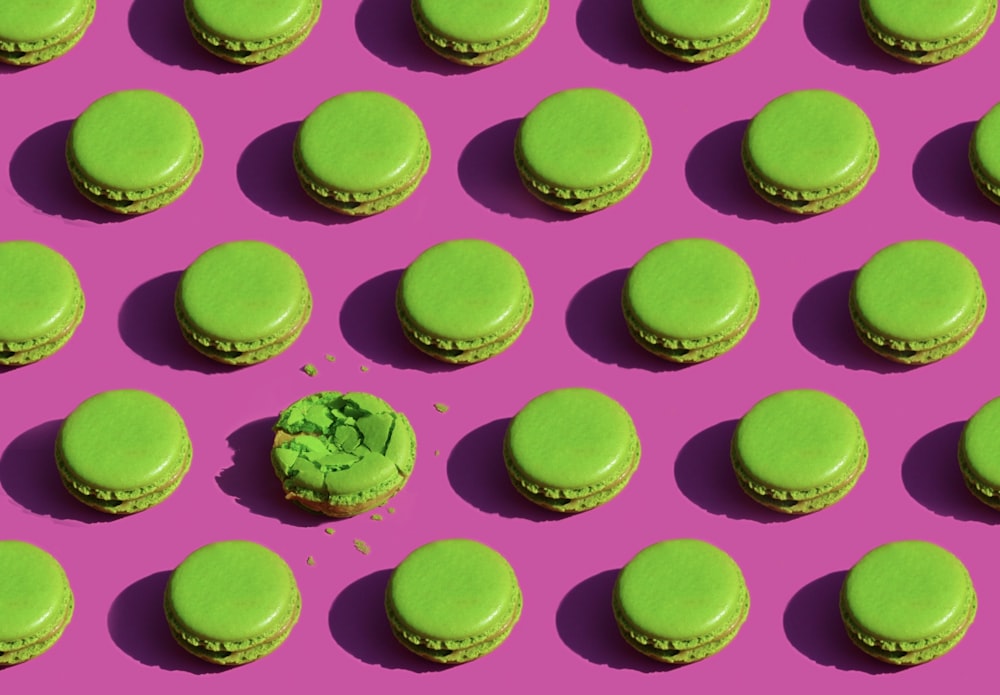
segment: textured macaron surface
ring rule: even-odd
[[[47,552],[31,544],[16,540],[2,540],[0,544],[0,665],[23,660],[44,651],[58,635],[69,619],[73,609],[73,598],[66,574],[59,562]]]
[[[0,5],[0,47],[4,50],[13,50],[14,46],[8,47],[3,44],[7,43],[29,47],[34,51],[43,48],[46,44],[60,41],[79,28],[93,8],[93,0],[4,0]]]
[[[1000,490],[1000,397],[986,403],[965,423],[960,440],[959,456],[963,471],[971,475],[979,493],[994,499],[994,503],[1000,503],[996,498]]]
[[[57,251],[33,241],[21,240],[0,243],[0,358],[4,357],[6,352],[18,352],[52,340],[61,332],[72,326],[79,316],[83,299],[79,279],[71,264]]]
[[[198,20],[199,25],[224,43],[237,42],[241,47],[262,48],[276,41],[286,40],[309,24],[316,11],[316,0],[185,0],[187,10]]]
[[[886,35],[882,39],[891,38],[901,42],[910,41],[922,44],[951,43],[958,41],[977,31],[996,8],[996,0],[876,0],[862,0],[862,10],[869,23]]]
[[[731,40],[749,30],[759,19],[764,3],[760,0],[718,0],[711,2],[700,0],[636,0],[634,6],[641,15],[649,29],[670,38],[690,40],[692,48],[710,45],[726,39]]]
[[[420,0],[413,0],[414,12],[427,30],[436,36],[458,42],[479,45],[484,47],[497,46],[517,39],[533,30],[545,5],[542,0]]]

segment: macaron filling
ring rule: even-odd
[[[936,64],[950,60],[966,53],[979,43],[995,19],[997,8],[997,0],[961,0],[951,3],[934,3],[924,8],[910,2],[903,3],[898,0],[861,0],[861,10],[867,34],[879,48],[896,58],[916,64]],[[945,28],[944,33],[933,25],[939,20]],[[944,16],[934,14],[946,12]]]
[[[420,37],[426,45],[441,56],[459,64],[471,66],[483,66],[498,63],[522,52],[536,37],[547,18],[550,0],[510,3],[486,3],[442,2],[438,0],[412,0],[412,12]],[[488,26],[499,30],[485,30],[483,12],[496,13],[487,16]]]
[[[260,12],[261,8],[240,7],[241,3],[213,0],[185,0],[185,13],[194,38],[204,48],[216,56],[237,64],[254,65],[270,62],[289,53],[300,45],[311,32],[320,17],[321,0],[295,0],[291,2],[272,3],[267,16],[245,17],[244,12]]]
[[[681,27],[671,27],[671,21],[676,19],[677,3],[663,3],[663,8],[658,8],[656,3],[643,0],[633,0],[633,11],[642,34],[649,44],[666,55],[681,61],[693,63],[707,63],[716,61],[736,53],[746,47],[758,33],[769,12],[770,0],[753,0],[739,3],[743,8],[733,6],[732,11],[742,19],[734,24],[730,18],[720,18],[719,26],[721,33],[694,31],[692,26],[690,35],[680,33]],[[704,12],[704,6],[698,10]]]
[[[5,7],[0,9],[0,62],[16,65],[34,65],[46,62],[64,54],[77,44],[93,20],[96,8],[96,0],[63,0],[59,2],[35,3],[29,2],[11,2]]]

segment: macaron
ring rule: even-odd
[[[741,569],[726,552],[709,543],[694,539],[675,539],[655,543],[638,552],[619,572],[613,590],[612,606],[619,631],[626,642],[642,654],[666,663],[681,664],[702,660],[719,652],[735,638],[748,616],[750,597]]]
[[[502,62],[520,53],[532,43],[546,20],[549,8],[549,0],[412,0],[411,10],[420,38],[435,53],[455,63],[470,66],[484,66]]]
[[[184,7],[188,23],[195,40],[210,53],[227,61],[242,65],[255,65],[271,62],[291,52],[306,39],[317,22],[321,11],[322,0],[270,0],[249,3],[245,0],[184,0]]]
[[[622,292],[622,308],[630,334],[639,345],[658,357],[677,363],[694,363],[706,361],[729,351],[743,339],[758,313],[759,295],[751,270],[740,256],[729,248],[709,239],[687,238],[664,243],[647,252],[629,271]]]
[[[95,0],[5,0],[0,5],[0,62],[18,66],[44,63],[65,54],[78,43],[94,18],[96,4]]]
[[[955,353],[971,339],[984,317],[987,301],[979,273],[970,260],[959,251],[943,243],[931,240],[913,240],[892,244],[875,253],[859,270],[853,280],[850,293],[850,310],[855,329],[861,341],[879,355],[903,364],[924,364],[937,361]]]
[[[919,664],[941,656],[959,644],[973,620],[977,610],[977,595],[968,571],[958,558],[942,547],[922,540],[907,540],[884,544],[868,552],[847,573],[840,594],[840,610],[845,627],[852,642],[866,653],[882,661],[899,665]]]
[[[990,109],[976,124],[969,145],[969,159],[974,178],[979,189],[991,202],[1000,205],[1000,103]]]
[[[67,343],[83,319],[85,300],[79,279],[72,265],[59,252],[33,241],[19,240],[0,242],[0,366],[13,366],[33,363],[55,353]]]
[[[384,400],[368,393],[327,391],[313,394],[296,401],[282,411],[273,428],[275,433],[271,454],[272,467],[282,485],[286,498],[308,509],[334,517],[350,517],[380,506],[402,489],[413,470],[416,452],[415,433],[405,415],[392,409]]]
[[[488,546],[474,540],[455,538],[434,541],[416,548],[401,561],[392,572],[386,588],[385,609],[393,633],[399,642],[415,654],[433,662],[448,664],[464,663],[493,652],[506,640],[521,615],[523,597],[514,570],[502,555]]]
[[[742,144],[743,165],[752,189],[766,201],[786,211],[801,214],[813,214],[828,211],[846,204],[862,191],[875,171],[879,157],[879,146],[870,120],[857,104],[839,94],[825,90],[812,89],[789,92],[770,101],[751,120],[745,132]]]
[[[424,353],[446,363],[465,364],[479,362],[501,353],[510,347],[521,333],[532,315],[534,299],[524,268],[509,252],[489,242],[475,239],[459,239],[440,243],[425,250],[403,272],[397,287],[396,311],[405,335],[410,342]]]
[[[520,121],[515,140],[515,161],[521,180],[529,192],[543,202],[559,210],[580,213],[600,210],[621,201],[635,189],[650,165],[652,148],[644,120],[631,104],[611,92],[594,88],[578,88],[557,92],[542,100]]]
[[[623,490],[639,464],[641,447],[632,417],[618,402],[603,393],[587,388],[563,388],[545,392],[529,401],[512,419],[506,432],[503,453],[508,474],[516,490],[529,500],[545,508],[562,512],[578,512],[594,508],[609,501]]]
[[[641,33],[648,43],[667,56],[683,62],[700,64],[714,62],[735,54],[747,46],[759,31],[769,13],[770,0],[716,0],[712,2],[701,0],[633,0],[633,12]]]
[[[184,421],[174,408],[164,400],[148,392],[134,389],[103,391],[83,401],[67,416],[60,427],[55,446],[55,460],[64,486],[76,499],[97,510],[114,514],[128,514],[142,511],[160,503],[174,492],[188,471],[192,457],[192,445]]]
[[[996,398],[981,406],[964,425],[958,447],[958,460],[965,484],[973,496],[994,509],[1000,510],[1000,398]]]
[[[37,546],[17,540],[0,540],[0,645],[0,668],[26,661],[40,655],[52,647],[62,635],[74,612],[74,596],[64,569],[54,557]]]
[[[182,274],[175,295],[175,311],[183,334],[188,343],[205,356],[222,363],[232,365],[256,364],[280,354],[293,344],[310,318],[312,307],[312,297],[305,275],[296,261],[285,252],[269,244],[254,239],[222,243],[207,250],[193,261]]]
[[[181,647],[201,659],[218,665],[235,665],[251,662],[270,654],[284,642],[299,618],[301,607],[301,598],[294,574],[286,562],[278,555],[264,546],[245,540],[228,540],[202,546],[186,557],[170,574],[164,596],[164,610],[171,634]]]
[[[861,12],[868,35],[877,46],[890,55],[905,62],[921,65],[938,64],[966,54],[981,40],[994,20],[997,9],[997,0],[949,0],[945,3],[938,0],[861,0]]]
[[[337,95],[323,102],[306,117],[298,129],[293,148],[294,165],[303,189],[314,200],[336,212],[351,216],[368,216],[393,208],[413,194],[429,167],[431,152],[429,142],[421,120],[408,105],[390,95],[374,91],[355,91]]]
[[[731,459],[739,485],[751,498],[768,508],[789,514],[803,514],[827,508],[844,497],[855,485],[866,466],[868,455],[867,441],[858,418],[845,403],[824,392],[808,389],[779,391],[759,401],[739,420],[731,442]]]

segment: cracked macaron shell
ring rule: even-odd
[[[976,124],[969,144],[969,161],[978,187],[987,198],[1000,206],[1000,103],[990,109]]]
[[[413,17],[421,37],[425,44],[440,55],[456,63],[473,66],[494,64],[512,57],[523,51],[535,38],[546,20],[549,8],[549,0],[412,0],[411,7]]]
[[[649,43],[670,57],[686,62],[700,63],[713,62],[729,56],[743,49],[756,35],[769,14],[770,0],[717,0],[707,3],[702,0],[633,0],[633,13],[644,36]]]
[[[950,60],[968,52],[980,41],[994,20],[997,9],[997,0],[950,0],[943,2],[936,0],[861,0],[861,12],[868,35],[876,45],[895,58],[917,64],[936,64]]]
[[[264,546],[246,540],[228,540],[205,545],[188,555],[171,573],[164,596],[164,612],[175,640],[192,654],[212,663],[227,665],[253,661],[274,651],[286,638],[297,621],[301,610],[301,598],[293,572],[281,557]]]
[[[1000,509],[1000,398],[995,398],[982,406],[964,425],[958,446],[958,460],[967,488],[975,497],[993,508]]]
[[[875,658],[894,664],[917,664],[941,656],[959,643],[977,613],[977,595],[967,569],[955,555],[938,545],[920,540],[906,540],[884,544],[869,551],[847,573],[840,593],[840,609],[847,633],[856,646]]]
[[[65,54],[80,40],[94,18],[96,6],[95,0],[12,0],[5,0],[0,5],[0,62],[16,65],[33,65],[43,63]]]
[[[56,440],[55,457],[63,483],[73,495],[89,506],[108,513],[123,514],[141,511],[161,502],[175,490],[189,469],[192,455],[192,445],[183,419],[169,403],[148,392],[132,389],[103,391],[81,402],[63,421]]]
[[[631,646],[647,656],[669,663],[688,663],[706,658],[718,652],[732,641],[747,618],[750,598],[743,574],[736,562],[724,551],[704,541],[693,539],[674,539],[656,543],[641,550],[620,570],[614,586],[612,603],[616,621],[623,637]]]
[[[477,541],[454,538],[434,541],[416,548],[393,569],[386,590],[386,611],[394,634],[403,645],[424,658],[441,663],[462,663],[482,656],[496,649],[507,637],[520,616],[523,598],[517,578],[509,562],[497,551]]]
[[[21,365],[39,360],[57,351],[68,341],[81,321],[85,307],[85,300],[78,276],[69,261],[55,250],[33,241],[17,240],[0,243],[0,365]]]
[[[415,435],[407,418],[378,397],[366,393],[329,391],[313,394],[297,401],[282,411],[274,427],[276,435],[271,454],[272,465],[288,497],[311,509],[333,516],[354,516],[377,506],[397,493],[405,484],[413,470],[416,451]]]
[[[639,463],[640,444],[632,418],[618,402],[602,393],[589,388],[565,388],[548,391],[529,401],[511,420],[504,440],[504,456],[508,473],[516,489],[531,501],[550,509],[567,512],[583,511],[605,503],[617,495],[625,486]]]
[[[195,40],[212,54],[236,64],[252,65],[270,62],[292,51],[305,40],[318,20],[321,10],[321,0],[185,0],[184,6],[188,22]]]
[[[397,288],[396,302],[397,312],[407,338],[416,346],[432,356],[447,362],[464,363],[479,361],[500,353],[512,344],[530,318],[533,308],[533,295],[523,267],[509,252],[489,242],[475,239],[459,239],[440,243],[422,252],[404,271]]]
[[[40,655],[54,645],[63,633],[74,612],[74,598],[66,573],[58,561],[46,551],[34,545],[18,540],[1,540],[0,545],[0,667],[22,662]]]

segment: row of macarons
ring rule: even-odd
[[[504,352],[518,339],[533,314],[534,295],[521,262],[503,248],[480,239],[455,239],[428,247],[404,270],[397,285],[395,309],[404,335],[415,348],[440,361],[459,365],[479,362]],[[634,340],[655,356],[677,363],[700,363],[728,352],[742,340],[758,315],[760,298],[752,270],[734,250],[707,238],[685,238],[665,242],[645,253],[628,272],[621,295],[623,317]],[[859,267],[845,301],[860,340],[877,354],[902,364],[924,364],[946,358],[968,343],[985,317],[987,300],[979,272],[969,258],[952,246],[932,240],[909,240],[885,246]],[[290,347],[303,331],[312,313],[313,297],[303,270],[289,254],[261,240],[223,242],[203,252],[182,273],[175,292],[175,314],[186,341],[204,356],[227,365],[250,365],[269,359]],[[85,300],[80,281],[71,263],[56,251],[35,241],[0,242],[0,365],[25,365],[49,356],[66,344],[84,317]]]
[[[386,584],[384,616],[399,643],[422,658],[441,664],[463,664],[493,652],[510,636],[522,613],[524,598],[515,571],[503,555],[479,541],[451,537],[415,547],[392,571]],[[750,593],[742,570],[727,552],[703,540],[684,538],[660,541],[642,549],[619,570],[608,603],[623,639],[640,653],[666,664],[684,664],[706,659],[734,641],[750,612]],[[249,540],[212,542],[193,551],[170,574],[163,597],[164,618],[175,641],[194,656],[214,664],[229,666],[252,662],[273,652],[286,640],[300,617],[303,602],[293,570],[276,552]],[[978,596],[964,563],[945,548],[925,541],[904,539],[872,548],[847,572],[840,593],[840,612],[848,636],[863,652],[896,666],[924,663],[947,653],[961,641],[977,614]],[[20,663],[42,655],[58,641],[72,617],[76,600],[63,566],[45,550],[21,540],[0,540],[0,655],[0,666]]]
[[[423,42],[440,57],[462,65],[478,67],[500,63],[524,51],[535,39],[548,17],[549,0],[411,0],[410,19]],[[922,65],[939,64],[967,53],[982,39],[995,17],[998,0],[953,0],[945,4],[931,0],[860,0],[860,12],[869,38],[884,51],[902,61]],[[240,0],[184,0],[184,11],[194,40],[215,57],[241,65],[256,65],[271,62],[293,51],[306,40],[319,18],[323,0],[274,0],[253,9]],[[674,60],[698,64],[714,62],[738,53],[752,41],[769,15],[770,0],[729,0],[707,4],[701,0],[632,0],[638,33],[652,46]],[[16,65],[31,65],[49,61],[69,51],[79,41],[94,18],[97,0],[61,0],[39,4],[30,0],[8,0],[0,17],[0,60]]]

